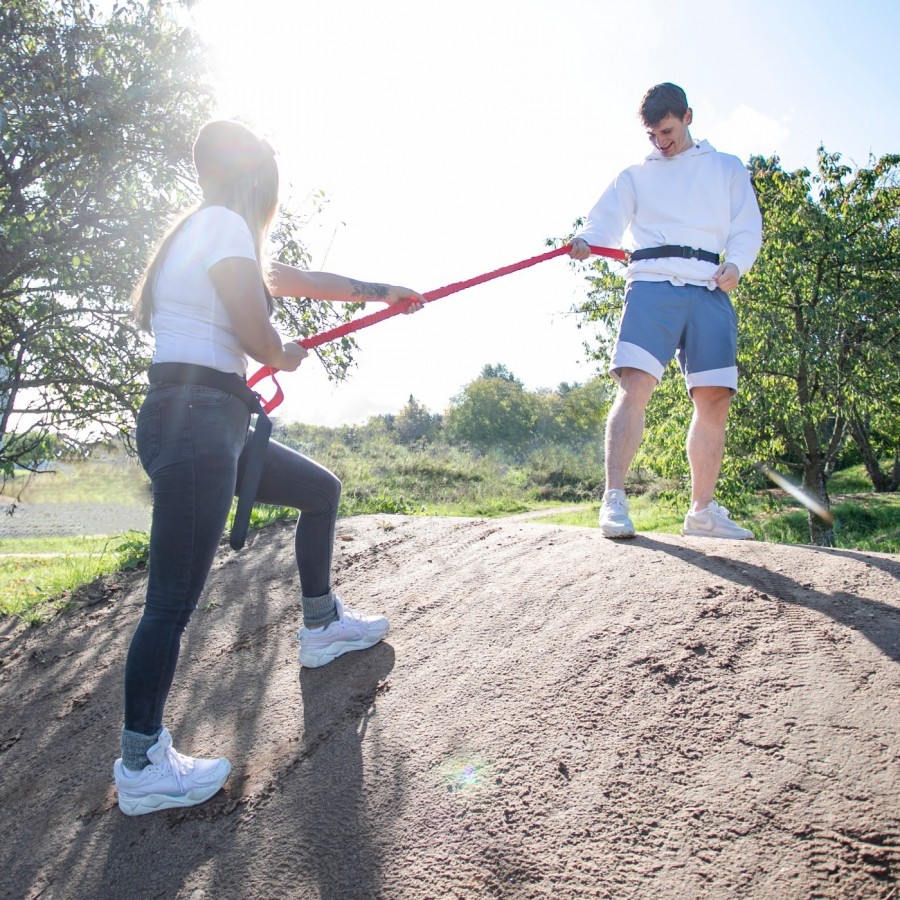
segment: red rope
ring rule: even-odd
[[[411,301],[401,301],[359,318],[346,322],[329,330],[295,341],[306,349],[312,349],[356,331],[370,326],[406,311],[411,306]],[[422,294],[427,303],[433,301],[562,255],[570,250],[571,245],[567,244],[553,250],[460,282],[454,283]],[[272,412],[283,400],[284,394],[275,376],[279,370],[265,365],[252,375],[246,384],[252,388],[265,378],[271,378],[276,390],[275,395],[268,401],[261,398],[261,403],[266,413]],[[627,262],[628,256],[624,250],[590,246],[593,255],[605,256]]]

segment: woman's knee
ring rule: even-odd
[[[163,630],[180,634],[186,629],[198,605],[196,601],[181,604],[165,602],[148,595],[143,608],[141,623],[143,627],[153,630]]]
[[[340,500],[342,489],[342,484],[339,478],[333,473],[328,470],[324,470],[328,477],[324,479],[322,490],[330,505],[337,509]]]

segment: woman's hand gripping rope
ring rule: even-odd
[[[291,352],[291,363],[296,358],[296,363],[291,370],[296,369],[309,350],[397,315],[413,312],[422,308],[423,302],[430,302],[568,253],[573,250],[573,244],[567,244],[553,250],[460,282],[454,283],[419,295],[412,291],[402,288],[392,288],[392,294],[387,306],[377,311],[320,333],[292,342],[307,352],[301,354]],[[271,378],[275,388],[275,395],[267,401],[260,396],[260,402],[266,414],[275,409],[284,399],[283,391],[276,378],[277,368],[264,366],[252,375],[247,384],[251,389],[266,378]],[[627,251],[603,247],[589,246],[590,254],[612,258],[624,262],[628,261]],[[579,254],[571,253],[574,258],[586,258],[579,247]],[[579,239],[574,243],[587,245]]]

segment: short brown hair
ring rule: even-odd
[[[642,123],[647,127],[654,127],[670,114],[676,116],[679,120],[683,120],[689,107],[684,90],[675,84],[666,82],[654,86],[648,90],[642,99],[639,109],[639,113]]]

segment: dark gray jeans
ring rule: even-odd
[[[125,730],[153,736],[162,728],[164,707],[175,673],[182,634],[196,608],[224,530],[238,478],[238,461],[248,433],[249,413],[242,401],[227,392],[201,386],[165,383],[152,385],[138,415],[136,436],[139,458],[151,481],[153,498],[148,585],[145,605],[127,655],[125,678]],[[257,501],[300,509],[294,541],[303,596],[318,597],[329,593],[335,525],[341,488],[340,480],[328,470],[286,446],[270,440]]]

